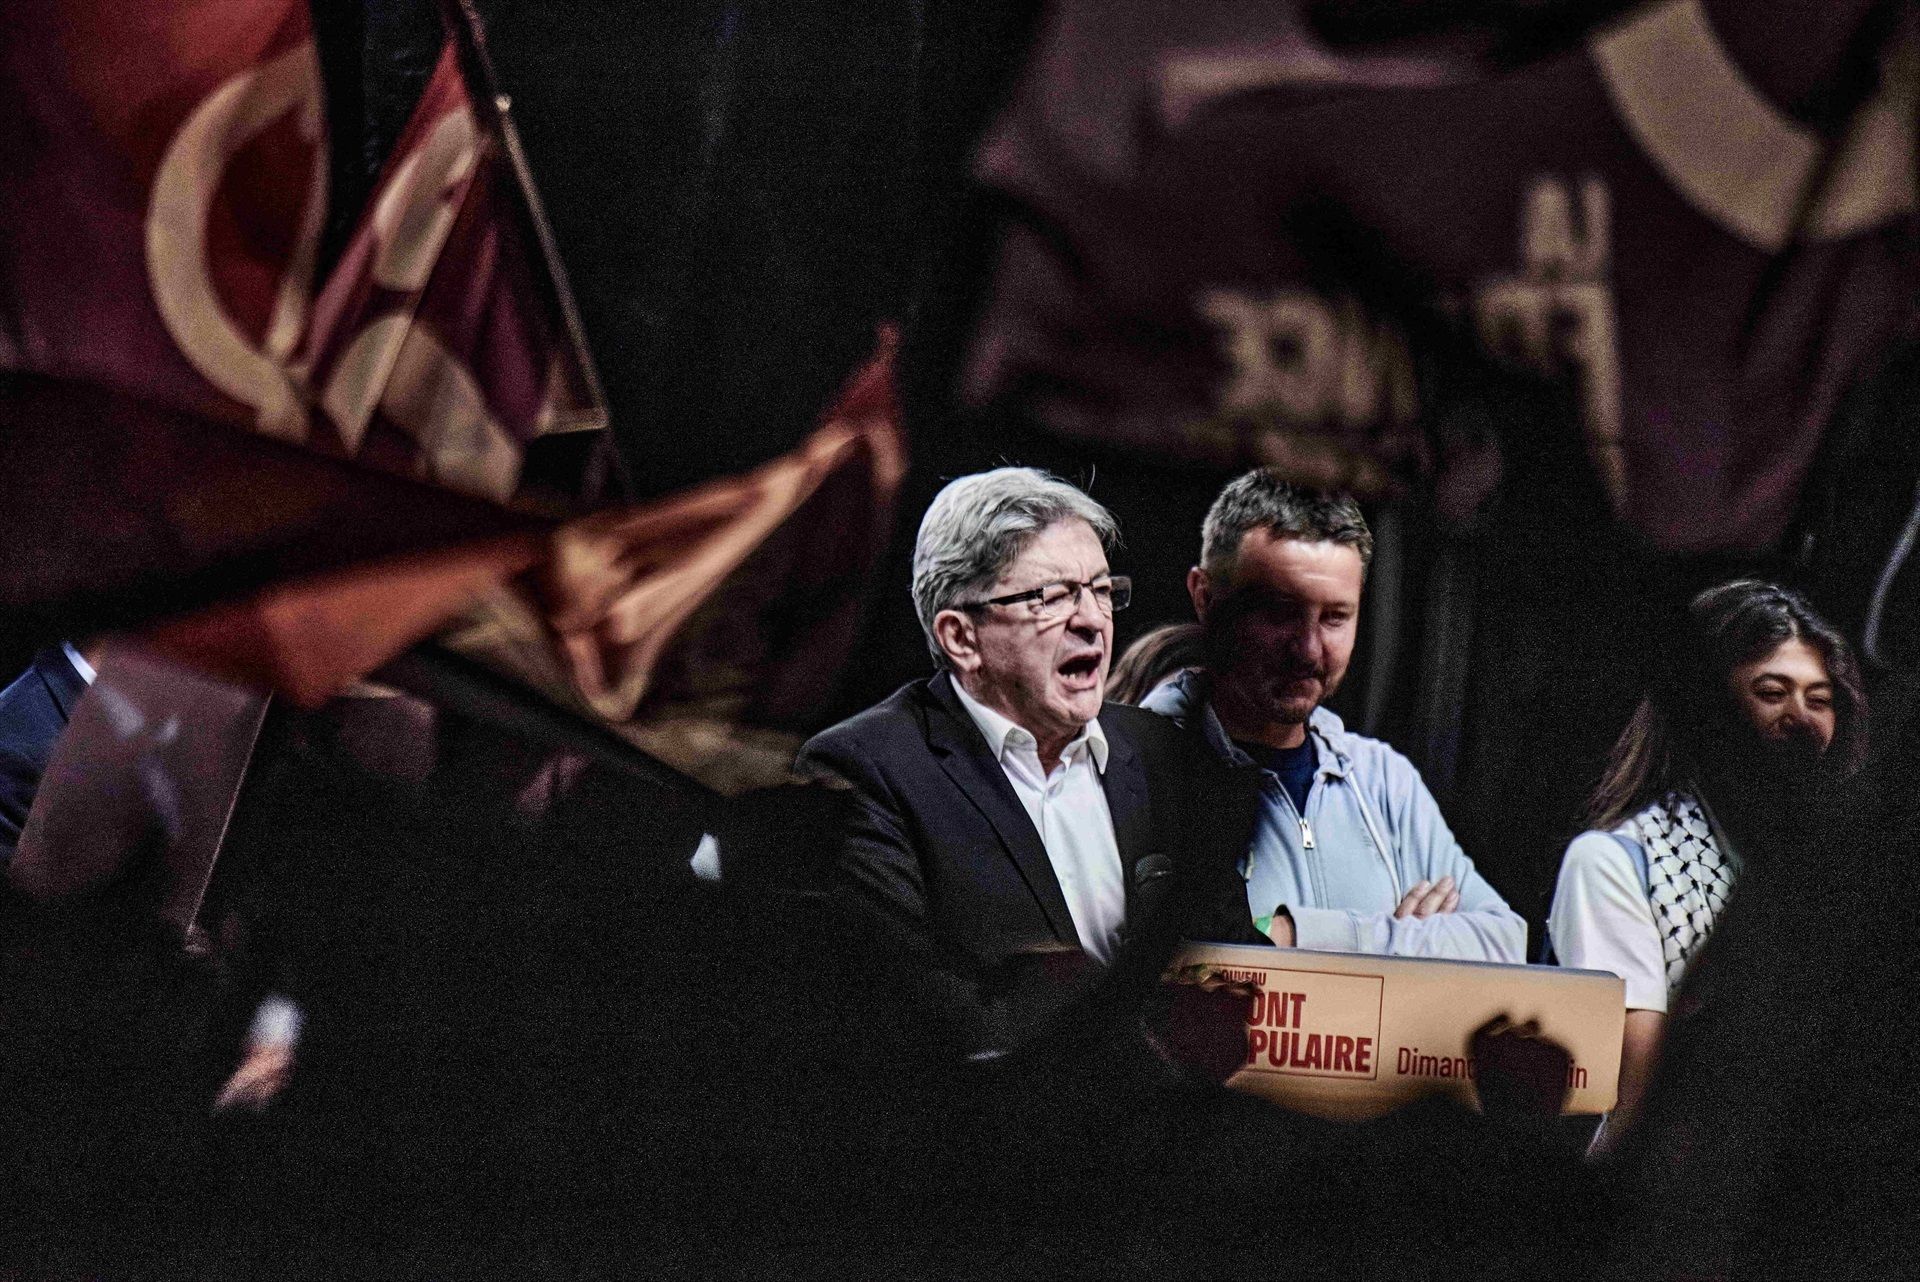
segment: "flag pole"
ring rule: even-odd
[[[604,392],[571,284],[515,122],[510,96],[503,91],[486,41],[484,23],[473,0],[441,0],[443,23],[453,41],[477,121],[499,143],[521,197],[520,211],[537,247],[547,283],[592,404],[592,417],[580,420],[572,430],[607,429],[608,413]],[[613,462],[628,493],[633,492],[618,450],[612,450]]]
[[[529,690],[433,643],[424,643],[398,656],[372,675],[371,680],[394,687],[432,703],[522,737],[577,752],[643,782],[710,804],[720,804],[723,799],[711,788],[661,762],[605,728],[572,715]]]
[[[720,795],[698,781],[666,765],[605,728],[572,715],[485,668],[432,643],[424,643],[391,660],[373,678],[498,728],[574,751],[646,783],[713,805],[722,803]],[[606,400],[575,296],[513,116],[511,98],[503,91],[486,40],[484,22],[472,0],[440,0],[443,22],[454,47],[478,125],[498,142],[519,193],[519,214],[538,249],[538,260],[598,421],[577,423],[575,430],[598,430],[609,447]],[[601,449],[624,496],[634,493],[625,462],[618,448]]]

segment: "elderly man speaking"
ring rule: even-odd
[[[802,750],[803,767],[840,776],[855,790],[854,816],[838,857],[839,886],[860,906],[928,945],[948,979],[958,1038],[977,1044],[996,1040],[982,1020],[981,990],[1013,957],[1074,952],[1099,964],[1111,961],[1131,925],[1162,903],[1175,866],[1192,860],[1205,891],[1182,898],[1182,928],[1191,937],[1257,942],[1232,863],[1238,850],[1203,851],[1192,834],[1203,779],[1171,722],[1131,708],[1102,703],[1116,612],[1128,603],[1130,581],[1111,572],[1107,552],[1117,541],[1117,524],[1103,507],[1071,485],[1033,469],[1005,468],[957,479],[936,496],[920,527],[913,562],[913,597],[939,674],[907,685],[876,706],[819,735]]]

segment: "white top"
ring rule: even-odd
[[[1101,782],[1110,747],[1096,717],[1065,748],[1050,775],[1042,772],[1035,735],[973,698],[955,681],[952,687],[988,743],[1039,834],[1072,917],[1083,950],[1100,961],[1109,963],[1117,948],[1126,908],[1125,881],[1110,811]]]
[[[1668,1006],[1664,953],[1644,880],[1631,855],[1612,834],[1590,830],[1575,837],[1564,856],[1549,915],[1548,930],[1560,965],[1610,972],[1625,981],[1625,1007],[1666,1013]]]

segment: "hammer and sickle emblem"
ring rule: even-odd
[[[1752,84],[1715,32],[1700,0],[1671,0],[1645,10],[1590,42],[1591,56],[1623,125],[1679,195],[1722,230],[1763,252],[1778,253],[1797,237],[1817,241],[1847,238],[1911,213],[1914,207],[1914,112],[1920,89],[1915,33],[1910,25],[1900,29],[1885,49],[1879,91],[1855,111],[1813,204],[1799,223],[1808,184],[1818,176],[1829,142],[1788,117]]]
[[[146,258],[150,286],[165,328],[188,360],[214,387],[255,410],[258,431],[293,442],[305,440],[309,423],[299,375],[290,361],[308,321],[312,272],[325,209],[326,157],[316,48],[310,40],[227,80],[197,106],[176,132],[155,175],[146,219]],[[266,330],[257,343],[237,325],[215,290],[207,242],[209,219],[225,173],[244,147],[291,114],[303,140],[314,144],[307,193],[293,249],[284,265]]]

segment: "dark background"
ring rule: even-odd
[[[903,382],[913,464],[859,658],[844,679],[837,707],[851,713],[928,668],[907,593],[910,538],[927,501],[947,478],[1009,461],[1049,468],[1085,486],[1120,517],[1127,542],[1115,564],[1136,576],[1136,604],[1120,621],[1121,646],[1155,623],[1189,616],[1182,579],[1197,550],[1199,520],[1228,473],[1167,464],[1057,440],[1014,420],[962,410],[950,393],[1007,208],[969,178],[971,148],[1010,87],[1042,16],[1033,0],[811,0],[805,4],[681,0],[489,2],[480,8],[562,250],[613,411],[614,431],[639,491],[658,495],[771,458],[801,439],[888,317],[906,322]],[[1763,573],[1799,584],[1856,639],[1872,580],[1904,517],[1915,474],[1915,347],[1904,344],[1850,402],[1831,433],[1801,521],[1779,556],[1743,563],[1652,556],[1611,523],[1561,404],[1539,389],[1495,389],[1450,407],[1502,441],[1507,483],[1471,528],[1441,525],[1418,494],[1374,514],[1382,541],[1355,666],[1334,704],[1351,725],[1390,740],[1422,768],[1465,848],[1538,933],[1561,849],[1673,615],[1696,589],[1738,573]],[[334,139],[331,246],[342,244],[439,51],[442,19],[434,0],[364,0],[317,7]],[[1613,6],[1549,5],[1324,5],[1342,40],[1476,11],[1564,15],[1555,42]],[[1905,705],[1904,684],[1875,673],[1876,713],[1888,730]]]
[[[1890,812],[1757,887],[1773,897],[1715,942],[1755,1002],[1726,1001],[1689,1092],[1673,1095],[1683,1127],[1652,1152],[1672,1191],[1608,1211],[1599,1190],[1521,1160],[1472,1120],[1416,1113],[1383,1132],[1317,1129],[1236,1096],[1129,1092],[1119,1074],[947,1077],[883,982],[896,962],[798,896],[733,894],[685,876],[685,852],[713,817],[624,778],[588,778],[549,820],[529,829],[510,812],[541,749],[451,717],[436,775],[413,783],[355,764],[353,708],[276,721],[222,867],[255,931],[254,957],[310,1011],[300,1073],[278,1114],[209,1124],[197,1021],[244,1027],[256,989],[187,970],[169,939],[143,965],[84,913],[0,960],[0,1275],[24,1239],[46,1266],[18,1276],[759,1276],[1076,1276],[1092,1258],[1132,1276],[1395,1275],[1574,1276],[1601,1256],[1580,1233],[1617,1224],[1638,1261],[1661,1212],[1720,1208],[1728,1188],[1785,1186],[1755,1210],[1756,1253],[1784,1243],[1838,1275],[1911,1273],[1846,1267],[1845,1238],[1911,1253],[1912,1122],[1905,971],[1873,964],[1913,937],[1909,897],[1881,892],[1911,857],[1912,744],[1886,777]],[[861,652],[837,696],[849,712],[928,668],[907,595],[907,549],[924,504],[947,478],[1009,460],[1047,466],[1085,485],[1121,517],[1138,593],[1119,640],[1187,612],[1181,581],[1221,474],[1092,449],[956,407],[949,392],[1006,209],[968,180],[968,155],[1032,40],[1038,6],[997,0],[806,0],[802,3],[492,1],[492,43],[555,224],[638,489],[654,495],[765,460],[799,441],[885,317],[906,322],[905,400],[914,461]],[[1357,661],[1337,708],[1416,760],[1478,866],[1538,928],[1563,845],[1673,612],[1702,584],[1753,569],[1798,582],[1856,638],[1869,590],[1911,503],[1920,441],[1920,344],[1897,344],[1837,417],[1797,528],[1779,556],[1753,566],[1652,557],[1611,525],[1553,392],[1502,387],[1448,406],[1502,442],[1508,484],[1472,527],[1442,526],[1420,494],[1371,513],[1381,540]],[[316,7],[330,94],[336,252],[441,48],[434,0],[355,0]],[[1272,1215],[1242,1215],[1217,1190],[1269,1178],[1275,1163],[1313,1172]],[[1332,6],[1361,28],[1474,9],[1464,0],[1355,0]],[[1907,679],[1875,673],[1876,740],[1894,744]],[[1499,10],[1593,12],[1583,0],[1510,0]]]

